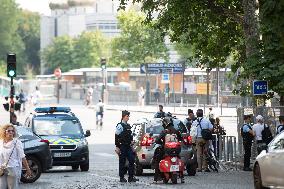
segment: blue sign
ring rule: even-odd
[[[146,72],[146,65],[144,64],[140,64],[140,72],[141,74],[145,74]]]
[[[170,73],[183,73],[185,69],[184,66],[184,64],[180,63],[150,63],[146,64],[141,64],[140,67],[140,73],[142,73],[141,70],[142,65],[147,67],[146,68],[147,73],[152,74]]]
[[[260,80],[257,80],[253,81],[253,95],[266,95],[268,91],[268,82],[266,81]]]

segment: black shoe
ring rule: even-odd
[[[210,170],[209,169],[205,169],[204,172],[210,172]]]
[[[197,172],[202,172],[202,170],[201,169],[197,169]]]
[[[181,183],[185,183],[185,181],[183,177],[181,179]]]
[[[120,179],[121,180],[119,181],[124,183],[128,181],[123,177],[121,177]]]
[[[248,167],[246,167],[242,170],[245,171],[252,171],[252,169]]]
[[[138,179],[137,179],[134,177],[129,177],[128,180],[128,182],[136,182],[140,180]]]

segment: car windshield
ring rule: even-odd
[[[162,126],[162,124],[161,119],[153,119],[155,120],[151,120],[149,123],[149,124],[146,125],[146,133],[160,134],[164,129]]]
[[[36,119],[38,120],[34,120],[34,131],[37,135],[44,136],[56,136],[75,137],[79,137],[82,135],[82,131],[79,122],[76,120],[46,120]]]

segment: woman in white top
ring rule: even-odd
[[[31,176],[31,174],[32,174],[25,156],[22,143],[19,139],[15,138],[16,136],[16,130],[14,126],[10,124],[6,124],[8,125],[1,126],[0,129],[0,166],[4,167],[8,167],[7,168],[4,175],[0,177],[0,189],[18,189],[19,187],[18,185],[21,177],[22,167],[22,162],[26,170],[26,172],[27,176]]]

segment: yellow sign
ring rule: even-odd
[[[207,94],[207,83],[197,83],[196,86],[196,94]],[[211,84],[209,84],[209,94],[211,94]]]

